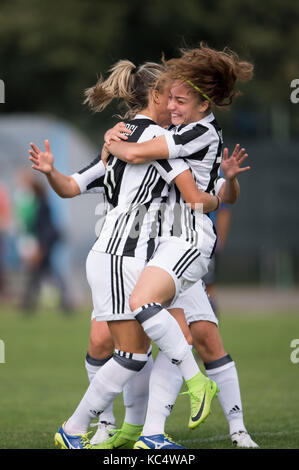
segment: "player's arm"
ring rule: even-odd
[[[178,175],[174,180],[175,183],[182,195],[186,203],[189,203],[193,209],[197,209],[197,204],[203,204],[202,209],[203,213],[207,213],[212,212],[218,209],[221,203],[221,197],[207,193],[201,190],[197,187],[191,172],[190,170],[186,170]]]
[[[175,159],[167,161],[163,160],[153,162],[153,164],[163,178],[168,184],[175,183],[186,203],[189,203],[193,209],[200,209],[205,213],[217,210],[221,203],[221,199],[218,197],[205,192],[199,189],[196,184],[188,164],[182,159]],[[203,204],[202,208],[198,207],[198,204]]]
[[[218,194],[224,203],[233,204],[238,200],[240,193],[240,187],[239,183],[237,179],[237,175],[246,171],[250,170],[250,166],[244,167],[240,167],[244,161],[248,156],[244,148],[240,149],[240,145],[238,143],[229,159],[228,156],[228,150],[226,147],[223,152],[222,169],[225,180],[220,189]]]
[[[161,135],[145,142],[139,143],[127,142],[115,141],[111,140],[109,146],[106,142],[106,145],[110,153],[114,155],[118,158],[128,163],[135,164],[139,164],[144,163],[150,161],[161,159],[167,159],[169,156],[169,151],[166,139],[164,135]]]
[[[49,141],[45,139],[45,151],[41,151],[34,143],[30,143],[31,149],[29,152],[30,155],[29,160],[33,163],[32,168],[46,175],[47,178],[50,185],[53,189],[60,197],[65,198],[71,198],[76,196],[80,194],[80,189],[78,185],[74,179],[70,176],[68,176],[58,171],[54,166],[54,157],[51,151]]]

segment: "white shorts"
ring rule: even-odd
[[[88,255],[86,262],[86,269],[87,279],[92,292],[93,307],[92,320],[94,317],[98,321],[131,320],[135,318],[129,306],[129,297],[135,286],[141,273],[145,266],[146,262],[142,260],[131,257],[124,257],[91,250]]]
[[[185,316],[187,321],[188,325],[193,322],[200,321],[209,321],[216,324],[218,327],[218,320],[213,310],[210,302],[209,297],[206,291],[204,282],[201,280],[196,283],[189,289],[181,294],[178,298],[171,306],[171,308],[179,308],[184,309]]]
[[[198,248],[191,248],[187,249],[181,244],[176,241],[167,240],[160,243],[152,259],[148,262],[147,266],[153,266],[158,267],[166,271],[172,278],[175,284],[175,296],[172,303],[186,290],[189,289],[207,273],[210,261],[210,258],[202,256]]]

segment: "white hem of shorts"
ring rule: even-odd
[[[97,322],[106,321],[113,321],[132,320],[136,320],[135,316],[132,314],[133,315],[125,314],[113,314],[109,313],[111,314],[97,316],[96,314],[94,317]]]
[[[203,316],[205,315],[200,316],[200,317],[195,315],[193,316],[189,316],[187,320],[187,316],[185,314],[188,325],[189,325],[194,322],[204,321],[208,321],[215,324],[218,328],[218,320],[215,316],[215,319],[212,319],[210,315]]]

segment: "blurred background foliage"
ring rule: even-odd
[[[221,48],[228,46],[239,53],[241,57],[255,63],[255,80],[239,88],[246,93],[234,105],[231,113],[222,113],[227,135],[271,135],[278,113],[283,122],[275,126],[284,129],[281,134],[295,135],[299,128],[299,121],[295,114],[295,106],[290,101],[290,82],[298,76],[299,3],[292,0],[279,1],[237,0],[188,0],[181,2],[174,0],[129,1],[115,0],[86,1],[80,0],[48,1],[28,0],[0,0],[0,76],[6,84],[6,97],[5,112],[37,112],[51,114],[68,119],[78,125],[92,138],[97,140],[98,116],[96,120],[81,104],[84,89],[94,84],[99,74],[104,73],[118,59],[127,58],[137,64],[147,60],[159,61],[163,52],[167,58],[178,56],[180,47],[197,45],[201,39],[212,47]],[[110,108],[102,117],[109,120],[112,113]],[[238,112],[238,123],[233,117]]]
[[[33,124],[46,119],[58,121],[54,137],[49,135],[55,145],[56,164],[65,171],[73,172],[88,162],[93,154],[88,151],[82,152],[73,134],[70,138],[62,122],[88,137],[97,152],[101,147],[104,131],[115,123],[116,105],[110,105],[103,113],[94,115],[82,104],[84,90],[96,83],[98,75],[105,74],[118,59],[129,59],[137,65],[149,60],[159,61],[163,53],[168,58],[178,56],[182,47],[194,47],[204,40],[211,48],[222,49],[227,46],[237,52],[241,58],[255,63],[255,75],[253,81],[237,86],[244,93],[234,102],[229,111],[216,111],[216,116],[224,130],[224,142],[231,148],[237,141],[246,146],[252,168],[248,176],[241,177],[241,198],[233,211],[232,230],[220,264],[220,279],[233,282],[258,280],[264,284],[290,285],[299,282],[299,216],[298,207],[299,193],[297,181],[299,166],[298,153],[299,105],[291,102],[291,82],[299,77],[298,49],[299,39],[299,2],[292,0],[221,0],[127,0],[66,0],[62,1],[28,0],[0,0],[0,78],[5,84],[5,104],[0,104],[0,155],[6,156],[2,163],[3,179],[9,179],[3,168],[15,165],[12,159],[19,153],[19,162],[25,162],[26,142],[34,138]],[[8,122],[11,115],[16,150],[12,146]],[[50,132],[38,132],[41,139],[48,137]],[[15,119],[25,119],[26,125],[20,123],[18,129]],[[67,214],[71,211],[64,202],[63,209]],[[82,244],[82,259],[87,247]],[[73,148],[68,151],[68,141],[72,142]],[[82,157],[75,156],[74,147]]]

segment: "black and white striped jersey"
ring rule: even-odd
[[[104,193],[104,182],[105,168],[103,163],[101,159],[101,155],[98,155],[90,164],[79,171],[71,175],[78,185],[82,194],[93,193]]]
[[[165,134],[169,150],[169,159],[178,158],[183,158],[187,160],[192,170],[198,187],[207,192],[214,194],[214,186],[219,174],[222,157],[222,132],[213,114],[212,112],[209,115],[197,122],[170,128],[172,135],[169,133]]]
[[[77,182],[82,193],[91,191],[96,192],[104,186],[108,207],[107,214],[98,238],[93,246],[92,250],[108,253],[113,255],[128,256],[134,257],[148,261],[152,256],[157,246],[161,232],[161,204],[167,200],[169,189],[169,185],[177,175],[189,168],[187,163],[182,160],[169,161],[163,160],[141,164],[133,165],[124,162],[111,155],[105,169],[98,158],[85,168],[72,176]],[[143,115],[138,115],[126,124],[131,131],[128,135],[128,142],[143,142],[168,132]]]
[[[222,155],[222,135],[221,130],[216,121],[212,112],[209,115],[197,122],[170,128],[170,132],[166,134],[166,138],[169,150],[169,160],[170,164],[174,159],[183,159],[188,163],[193,175],[198,188],[209,193],[214,194],[219,174]],[[208,257],[212,256],[216,243],[217,238],[215,229],[211,220],[207,214],[203,214],[199,211],[192,210],[184,201],[176,186],[172,184],[169,196],[162,233],[163,239],[172,236],[178,237],[186,242],[186,247],[197,247],[203,255]]]

